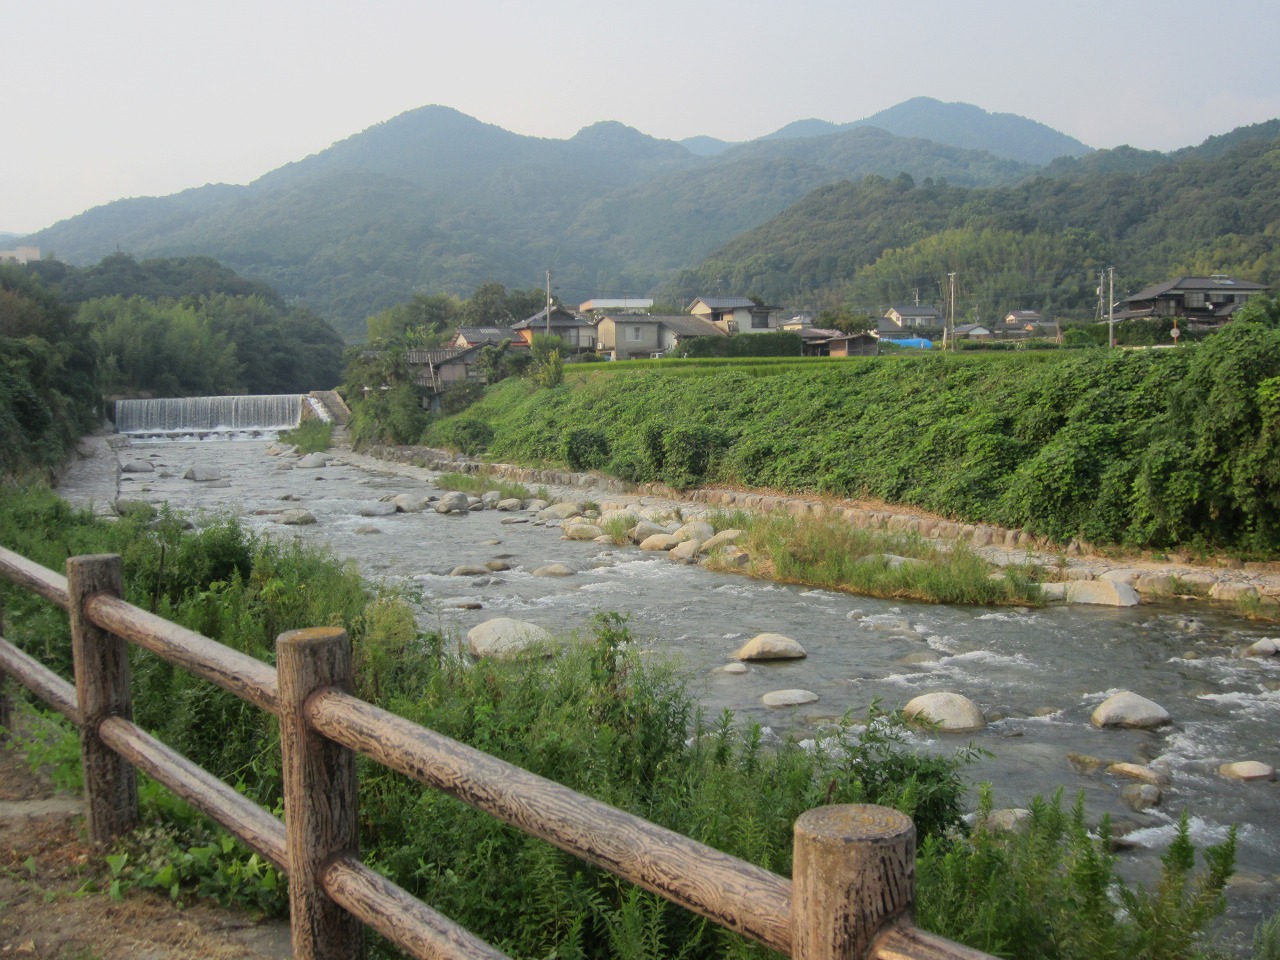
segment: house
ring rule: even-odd
[[[912,338],[916,336],[911,329],[904,327],[888,316],[877,320],[876,334],[882,340],[899,340]]]
[[[788,332],[798,332],[812,327],[815,319],[812,314],[802,313],[794,316],[789,320],[780,324],[779,329]]]
[[[698,298],[693,300],[688,309],[691,315],[714,324],[726,334],[766,333],[776,330],[771,309],[757,304],[749,298],[733,297]]]
[[[1188,321],[1188,325],[1206,327],[1219,326],[1228,321],[1233,313],[1251,297],[1267,290],[1265,285],[1247,281],[1239,281],[1225,275],[1212,275],[1208,277],[1182,277],[1149,287],[1120,302],[1114,315],[1117,320],[1148,318],[1182,318]]]
[[[512,325],[513,334],[522,340],[524,345],[532,345],[533,336],[549,334],[559,337],[574,352],[595,351],[597,338],[595,321],[579,316],[561,306],[552,306],[549,325],[546,308],[539,312]]]
[[[935,307],[915,305],[892,306],[887,312],[884,318],[890,320],[898,329],[941,329],[944,325],[943,315]]]
[[[725,330],[701,318],[682,315],[619,314],[603,316],[597,324],[597,350],[616,360],[643,358],[664,354],[684,340],[701,336],[728,336]]]
[[[439,410],[440,395],[453,386],[467,381],[482,381],[478,360],[484,344],[466,348],[410,349],[405,352],[405,360],[416,387],[423,391],[421,403],[424,409]]]
[[[9,262],[24,265],[30,262],[39,261],[41,257],[40,247],[26,246],[19,246],[12,250],[0,251],[0,263]]]
[[[876,356],[879,352],[879,338],[876,334],[869,332],[860,333],[841,333],[828,341],[828,356],[835,357]]]
[[[977,323],[957,325],[953,331],[953,335],[958,339],[988,340],[992,338],[992,332],[989,328]]]
[[[448,347],[456,349],[463,349],[486,345],[498,346],[505,340],[512,341],[513,345],[520,346],[527,346],[527,342],[510,328],[506,326],[493,325],[491,326],[464,326],[459,328],[449,342]]]
[[[653,306],[653,300],[649,298],[625,298],[595,298],[581,303],[578,308],[580,314],[607,313],[646,312]]]
[[[1005,315],[1003,322],[1007,327],[1019,329],[1035,329],[1044,322],[1040,312],[1032,310],[1013,310]]]

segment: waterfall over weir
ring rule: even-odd
[[[135,435],[230,434],[255,431],[272,431],[295,428],[301,421],[303,398],[300,394],[281,395],[231,396],[119,400],[115,403],[115,426],[118,433]]]

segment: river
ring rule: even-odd
[[[390,494],[435,492],[430,471],[340,452],[326,468],[306,470],[266,453],[270,439],[135,441],[78,464],[59,490],[71,502],[103,504],[116,496],[164,502],[195,516],[236,513],[245,526],[268,537],[297,537],[353,559],[367,576],[408,587],[416,594],[421,625],[461,638],[471,626],[498,615],[532,621],[559,635],[587,632],[597,611],[624,612],[642,646],[679,661],[710,717],[726,708],[756,719],[778,735],[820,736],[822,725],[844,714],[863,715],[874,701],[895,708],[921,693],[948,689],[974,699],[994,720],[982,731],[961,736],[915,735],[914,749],[950,750],[971,742],[990,754],[968,770],[971,778],[993,783],[997,807],[1025,807],[1032,796],[1063,788],[1069,803],[1082,790],[1091,821],[1109,812],[1126,840],[1122,869],[1130,876],[1149,877],[1185,809],[1198,845],[1220,841],[1234,824],[1239,830],[1238,876],[1232,882],[1230,914],[1239,937],[1280,907],[1280,796],[1276,782],[1235,783],[1217,773],[1222,762],[1252,759],[1280,767],[1280,658],[1243,658],[1239,651],[1259,638],[1280,636],[1280,626],[1243,620],[1217,604],[1172,601],[1135,607],[981,608],[897,602],[782,585],[680,564],[634,549],[560,540],[558,530],[524,521],[530,515],[483,511],[458,516],[429,512],[366,517],[360,509]],[[1104,772],[1082,773],[1068,761],[1068,753],[1168,767],[1171,779],[1157,808],[1135,813],[1120,798],[1128,780]],[[1110,694],[1126,688],[1155,701],[1171,712],[1175,723],[1158,731],[1097,730],[1088,723],[1093,709]],[[799,640],[809,655],[802,660],[750,665],[745,675],[721,671],[741,644],[758,632],[778,632]],[[818,694],[815,704],[774,710],[761,704],[763,693],[798,687]],[[502,559],[511,569],[482,578],[449,575],[454,566]],[[281,526],[277,514],[285,507],[304,507],[318,519],[314,526]],[[214,467],[228,478],[225,486],[181,479],[190,466]],[[554,561],[578,571],[564,578],[534,577],[531,571]],[[154,472],[116,474],[116,460],[149,464]],[[640,499],[552,489],[555,494],[602,500]]]

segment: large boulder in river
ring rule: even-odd
[[[669,551],[682,541],[670,534],[662,533],[649,536],[639,544],[639,548],[643,551]]]
[[[562,539],[577,541],[591,541],[602,535],[603,531],[600,527],[590,523],[580,522],[562,526]]]
[[[793,707],[819,701],[819,696],[811,691],[800,689],[788,689],[765,693],[761,698],[762,702],[767,706],[774,707]]]
[[[807,653],[797,641],[783,635],[774,633],[763,633],[754,637],[740,648],[734,655],[736,659],[743,661],[751,661],[806,658]]]
[[[467,513],[469,509],[469,500],[465,493],[455,491],[444,494],[435,505],[435,511],[442,514],[455,513]]]
[[[471,655],[477,658],[489,657],[506,658],[518,656],[533,647],[550,643],[552,639],[551,634],[543,628],[529,622],[506,618],[494,618],[472,628],[467,634],[467,647]]]
[[[564,501],[553,504],[538,512],[536,519],[543,520],[564,520],[583,514],[583,505],[577,501]]]
[[[1116,727],[1142,729],[1152,729],[1171,723],[1171,717],[1165,708],[1150,700],[1130,691],[1121,691],[1106,700],[1097,707],[1091,717],[1091,723],[1098,728]]]
[[[275,522],[285,525],[310,525],[316,523],[316,517],[307,510],[299,508],[295,508],[282,511]]]
[[[300,469],[317,469],[326,467],[330,463],[330,458],[321,453],[311,453],[300,458],[296,463],[296,467]]]
[[[402,494],[397,495],[390,501],[397,512],[410,513],[415,513],[424,511],[430,502],[430,498],[425,497],[414,494]]]
[[[183,475],[183,479],[201,483],[206,483],[216,481],[223,478],[222,472],[216,468],[200,465],[189,468]]]
[[[705,521],[695,520],[684,524],[672,534],[682,541],[695,540],[702,542],[707,541],[716,534],[713,526]]]
[[[398,511],[394,503],[381,501],[373,501],[361,505],[358,510],[359,515],[363,517],[374,517],[391,515]]]
[[[934,692],[914,698],[904,708],[904,714],[909,720],[918,718],[936,726],[937,731],[949,733],[961,733],[979,730],[986,726],[986,720],[981,710],[972,700],[960,694],[952,692]]]
[[[1121,607],[1138,605],[1141,601],[1137,591],[1126,583],[1102,580],[1072,581],[1066,585],[1065,598],[1068,603],[1102,605]]]

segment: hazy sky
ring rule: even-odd
[[[1273,0],[1008,2],[961,3],[924,0],[653,0],[640,4],[569,0],[494,2],[483,0],[310,0],[306,3],[224,0],[216,5],[136,0],[11,0],[0,17],[0,54],[5,88],[0,129],[0,231],[29,232],[120,197],[167,194],[211,182],[243,183],[409,109],[437,102],[518,133],[561,139],[598,120],[618,120],[653,136],[676,139],[705,134],[729,140],[751,139],[805,117],[851,122],[918,95],[1034,118],[1096,147],[1178,148],[1248,123],[1280,117],[1280,21]]]

